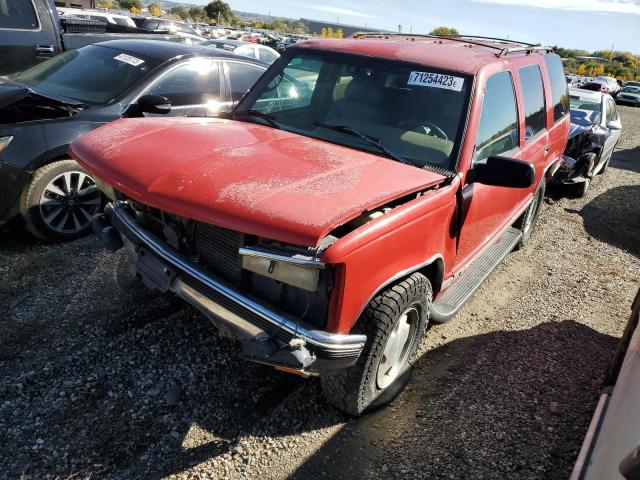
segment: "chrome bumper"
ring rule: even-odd
[[[366,336],[359,334],[339,334],[305,328],[294,318],[280,314],[222,282],[196,266],[186,258],[154,235],[140,227],[124,202],[113,202],[108,207],[106,212],[112,224],[126,243],[137,253],[142,248],[152,253],[160,261],[175,272],[175,276],[167,288],[203,312],[222,328],[230,327],[247,340],[264,333],[272,336],[281,342],[288,343],[293,339],[302,339],[315,359],[306,373],[317,374],[349,367],[357,361],[366,341]]]

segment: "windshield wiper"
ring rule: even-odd
[[[375,147],[387,156],[399,162],[409,165],[417,167],[417,165],[406,159],[390,151],[382,144],[380,140],[362,133],[351,127],[346,125],[335,125],[319,122],[314,122],[314,125],[318,127],[340,132],[350,135],[358,137],[365,142]]]
[[[275,121],[275,117],[272,115],[252,109],[244,112],[236,112],[236,115],[243,115],[250,116],[262,119],[266,121],[269,125],[277,129],[281,128],[279,124]]]

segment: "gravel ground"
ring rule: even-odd
[[[131,281],[123,256],[103,253],[92,237],[64,245],[42,245],[15,227],[0,234],[0,477],[13,478],[318,478],[465,478],[567,478],[598,398],[604,370],[629,315],[631,301],[640,283],[640,109],[621,108],[625,130],[608,172],[594,180],[586,199],[566,199],[551,192],[532,240],[525,249],[511,254],[452,322],[430,328],[410,385],[389,407],[354,421],[333,409],[322,398],[317,380],[304,380],[235,359],[236,345],[220,337],[200,314],[176,299],[148,294]]]

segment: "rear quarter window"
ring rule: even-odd
[[[552,98],[554,122],[560,119],[569,112],[569,96],[566,81],[564,80],[565,75],[561,60],[558,55],[546,55],[544,58],[550,80],[552,92]]]
[[[10,29],[35,30],[39,28],[39,24],[33,4],[30,0],[0,0],[0,29]]]
[[[526,139],[531,138],[546,127],[546,117],[543,82],[541,72],[538,65],[530,65],[532,66],[523,67],[519,69],[520,80],[522,97],[524,106],[525,122],[525,131]]]

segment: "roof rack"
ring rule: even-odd
[[[493,37],[466,35],[439,35],[417,34],[409,34],[385,32],[356,32],[350,36],[355,39],[366,38],[379,38],[402,37],[409,39],[421,38],[444,39],[461,42],[468,44],[499,50],[496,54],[497,57],[505,57],[512,53],[523,53],[530,54],[536,51],[553,52],[552,47],[512,40]],[[476,40],[489,40],[517,46],[502,46]]]

